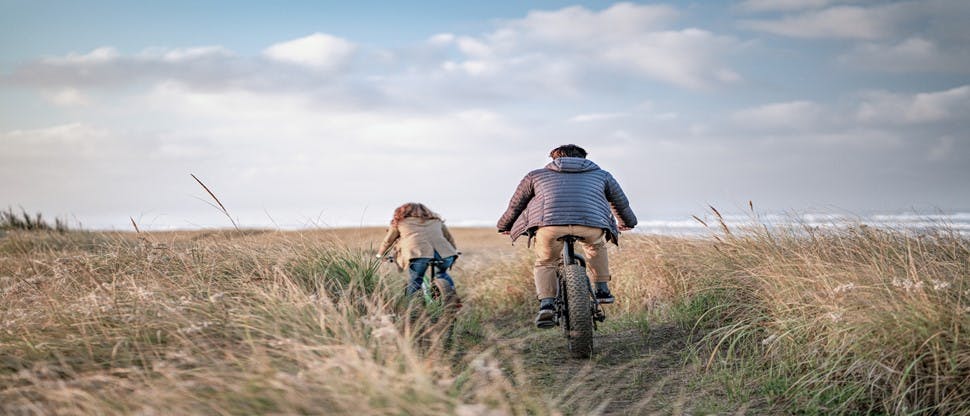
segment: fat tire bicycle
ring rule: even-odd
[[[549,326],[556,325],[560,326],[567,341],[568,350],[574,358],[589,358],[593,353],[593,333],[597,328],[597,322],[604,322],[606,317],[594,293],[586,271],[586,260],[575,251],[575,242],[583,238],[572,235],[567,235],[557,239],[564,242],[562,258],[557,271],[557,292],[554,303],[554,321]]]

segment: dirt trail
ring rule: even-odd
[[[691,334],[689,330],[670,323],[662,323],[648,327],[615,329],[604,328],[596,333],[594,358],[587,360],[570,359],[560,331],[556,329],[544,330],[518,329],[498,341],[521,353],[529,381],[569,414],[634,415],[762,414],[766,409],[754,410],[749,402],[740,405],[728,403],[723,392],[702,381],[698,364],[688,361],[686,353]]]

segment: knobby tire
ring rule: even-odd
[[[569,350],[575,358],[589,358],[593,351],[593,335],[594,325],[592,313],[592,303],[590,295],[588,278],[584,267],[579,264],[563,265],[563,275],[566,292],[566,307],[568,315],[568,330],[566,336]]]

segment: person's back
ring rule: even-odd
[[[628,220],[623,224],[632,228],[636,223],[636,218],[629,206],[628,200],[612,175],[591,161],[581,157],[564,156],[555,159],[545,167],[531,172],[521,182],[507,210],[497,224],[500,231],[510,231],[514,241],[520,235],[528,233],[531,228],[554,225],[581,225],[610,230],[609,241],[616,241],[619,229],[614,216]]]
[[[537,257],[534,270],[537,295],[540,300],[540,311],[535,322],[540,326],[552,319],[552,300],[555,296],[556,284],[555,271],[563,243],[557,239],[565,235],[575,235],[582,238],[581,242],[589,264],[590,276],[596,284],[596,295],[601,303],[611,303],[613,298],[608,286],[610,279],[605,243],[609,241],[616,243],[621,230],[633,229],[637,221],[626,196],[612,175],[587,159],[585,150],[575,145],[565,145],[553,150],[550,155],[554,160],[544,168],[532,171],[521,180],[506,211],[496,224],[500,232],[510,234],[513,241],[522,235],[534,236]]]
[[[428,219],[409,217],[400,221],[397,225],[398,231],[400,235],[398,245],[402,249],[403,258],[430,257],[436,251],[443,257],[448,257],[457,254],[449,232],[441,219]]]
[[[389,229],[376,255],[379,259],[396,244],[397,250],[395,257],[400,269],[408,269],[410,277],[406,292],[412,295],[420,290],[424,275],[433,258],[442,261],[435,267],[439,278],[447,282],[452,289],[454,288],[453,280],[447,271],[457,258],[458,252],[453,238],[441,217],[420,203],[406,203],[395,209]]]

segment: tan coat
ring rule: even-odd
[[[434,219],[428,220],[410,217],[402,220],[395,226],[391,226],[380,247],[379,253],[386,253],[398,241],[397,248],[394,254],[398,264],[402,269],[407,268],[411,259],[416,258],[433,258],[436,250],[442,258],[458,254],[453,237],[441,220]]]

